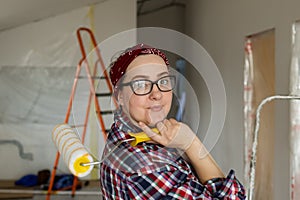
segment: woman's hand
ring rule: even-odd
[[[184,151],[192,164],[197,174],[200,181],[204,183],[213,178],[224,178],[224,174],[203,145],[190,128],[185,124],[172,119],[168,120],[166,119],[161,122],[157,123],[156,127],[160,132],[160,134],[153,132],[148,126],[141,122],[139,124],[142,130],[153,140],[167,147],[179,148]]]
[[[152,140],[161,144],[167,147],[176,148],[178,148],[184,151],[186,151],[191,145],[196,136],[194,132],[185,124],[177,121],[174,119],[165,119],[162,121],[157,123],[156,126],[160,133],[161,134],[158,134],[152,131],[148,126],[141,122],[139,123],[140,127]]]

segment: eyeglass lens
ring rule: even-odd
[[[153,84],[156,84],[159,90],[163,92],[165,92],[169,91],[173,89],[175,85],[175,77],[173,76],[165,76],[167,77],[163,77],[158,80],[154,82],[153,82],[149,80],[140,80],[132,81],[131,84],[132,89],[134,93],[139,95],[143,95],[147,94],[151,92],[153,88]]]

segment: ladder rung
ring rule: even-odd
[[[85,127],[85,125],[83,124],[81,125],[70,125],[71,128],[81,127]]]
[[[109,114],[113,114],[113,110],[107,110],[105,111],[100,111],[100,114],[103,115]]]
[[[106,79],[106,77],[104,76],[91,76],[92,79]],[[86,79],[89,77],[87,76],[79,76],[76,78],[81,79]]]
[[[96,96],[99,97],[103,97],[112,96],[112,93],[96,93]]]

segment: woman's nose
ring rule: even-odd
[[[154,83],[152,90],[150,94],[150,98],[153,100],[156,100],[161,99],[162,96],[162,92],[159,90],[157,85],[155,84]]]

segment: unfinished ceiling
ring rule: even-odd
[[[24,24],[32,22],[37,21],[69,11],[82,7],[100,3],[109,0],[0,0],[0,31],[13,28]],[[185,0],[137,0],[137,15],[141,15],[146,14],[172,6],[185,6]]]
[[[7,29],[13,28],[17,26],[39,20],[56,15],[82,7],[107,1],[108,0],[0,0],[0,31]]]
[[[186,2],[185,0],[137,0],[137,16],[149,14],[157,11],[162,10],[169,7],[175,6],[179,6],[184,7]]]

